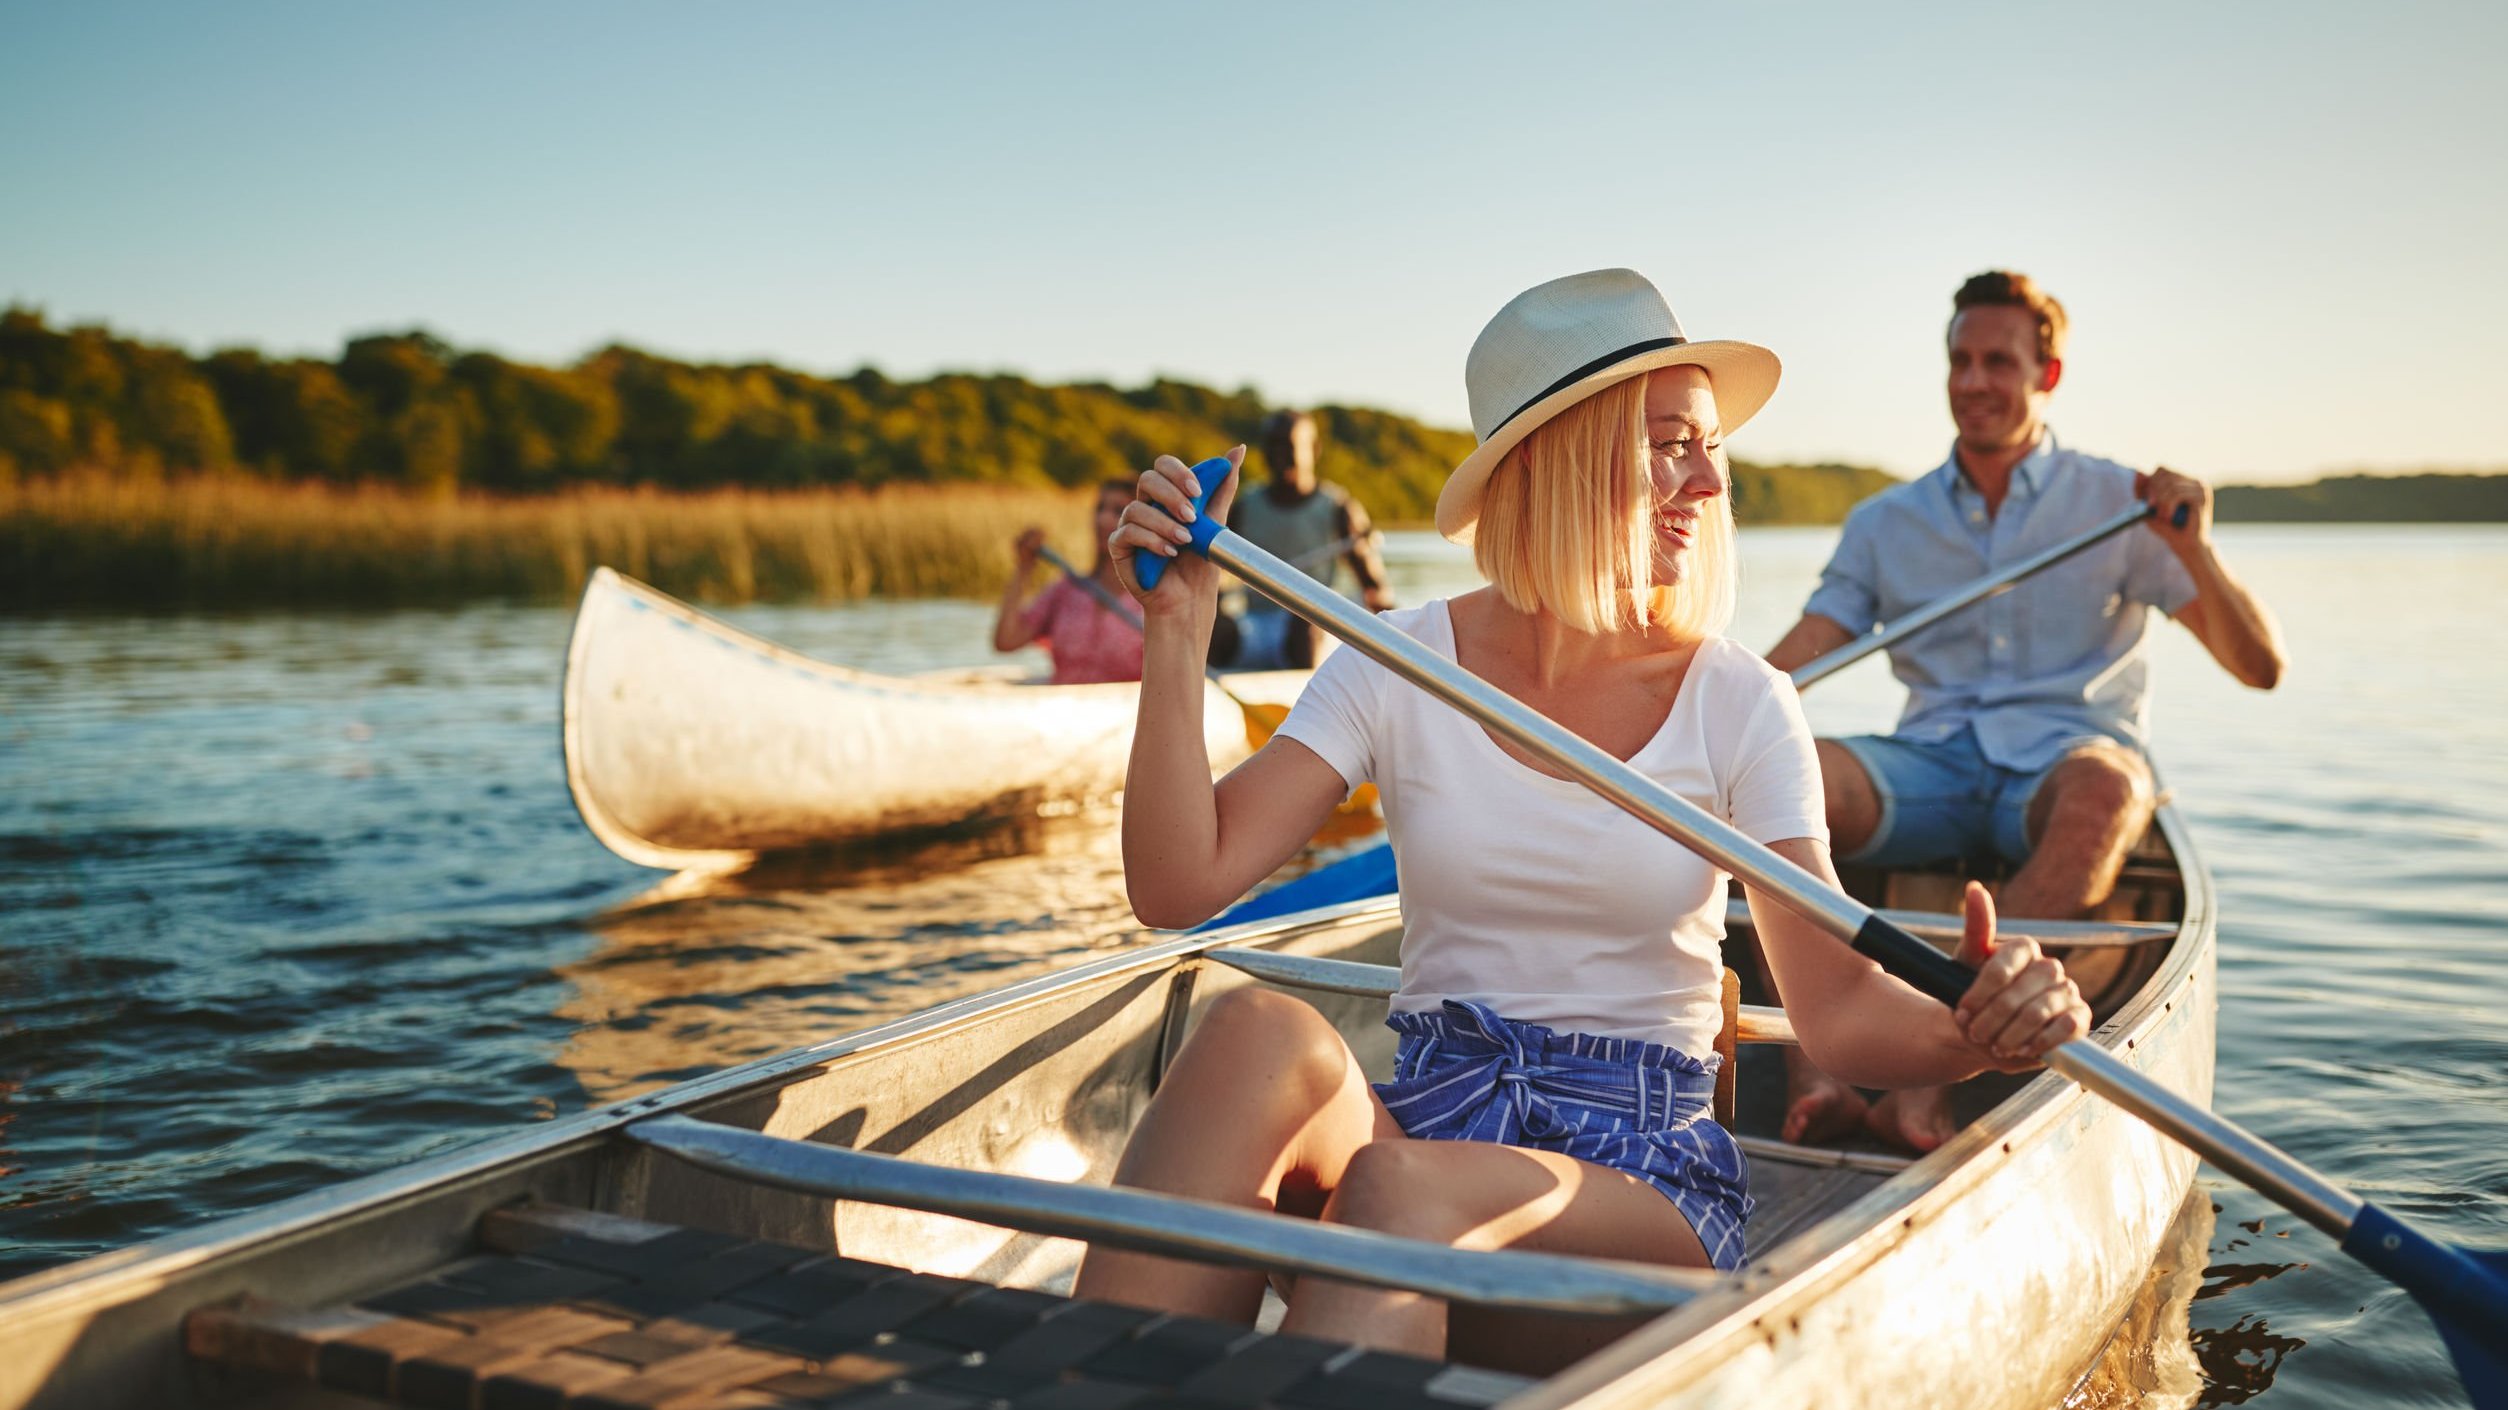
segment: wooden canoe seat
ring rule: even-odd
[[[1728,966],[1721,971],[1721,1002],[1722,1016],[1714,1046],[1715,1051],[1721,1059],[1716,1078],[1712,1109],[1713,1118],[1728,1131],[1735,1130],[1738,1065],[1738,1021],[1740,1010],[1740,980],[1737,972]]]
[[[531,1206],[489,1213],[478,1228],[479,1253],[340,1307],[290,1308],[253,1301],[194,1310],[184,1325],[189,1355],[266,1388],[273,1381],[312,1385],[388,1404],[468,1410],[795,1410],[873,1395],[900,1410],[1108,1410],[1162,1404],[1456,1410],[1493,1404],[1531,1384],[1520,1378],[1224,1323],[943,1277],[803,1249],[565,1208]]]

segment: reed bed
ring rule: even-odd
[[[800,491],[723,490],[684,494],[596,488],[536,498],[430,497],[381,488],[338,488],[216,477],[155,482],[72,476],[0,483],[0,610],[75,607],[391,606],[489,599],[563,601],[578,593],[594,567],[608,566],[682,597],[716,604],[757,600],[842,601],[869,597],[960,596],[997,591],[1011,567],[1010,539],[1027,523],[1044,523],[1058,545],[1080,562],[1090,553],[1087,491],[970,486]]]

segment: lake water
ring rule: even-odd
[[[656,893],[661,877],[615,860],[583,831],[565,794],[555,719],[567,610],[489,606],[437,613],[0,617],[0,1277],[15,1276],[994,985],[1142,938],[1123,906],[1112,832],[1089,825],[987,839],[795,888]],[[2282,619],[2293,669],[2273,695],[2241,690],[2173,626],[2157,644],[2156,755],[2220,884],[2222,996],[2218,1106],[2344,1182],[2460,1240],[2508,1244],[2508,754],[2499,609],[2508,599],[2508,528],[2231,526],[2224,554]],[[2206,1175],[2219,1210],[2190,1324],[2208,1403],[2339,1407],[2462,1404],[2434,1335],[2409,1301],[2259,1197]],[[893,671],[982,662],[989,608],[945,602],[733,609],[724,616],[813,655]],[[1747,532],[1740,641],[1764,647],[1791,621],[1834,536],[1826,529]],[[1887,728],[1899,691],[1875,662],[1809,691],[1808,712],[1825,733]],[[1459,552],[1415,534],[1392,545],[1406,602],[1469,581]]]

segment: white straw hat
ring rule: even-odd
[[[1489,475],[1511,450],[1540,425],[1581,400],[1625,379],[1668,366],[1695,365],[1708,372],[1724,434],[1731,434],[1767,403],[1779,380],[1780,363],[1772,351],[1740,341],[1688,342],[1668,303],[1652,283],[1630,269],[1607,269],[1560,278],[1537,286],[1510,300],[1480,333],[1466,360],[1467,393],[1479,447],[1451,473],[1438,499],[1436,521],[1440,534],[1458,543],[1470,544]]]

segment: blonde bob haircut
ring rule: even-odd
[[[1658,626],[1687,641],[1720,633],[1730,621],[1735,597],[1736,556],[1729,493],[1701,504],[1698,529],[1679,581],[1655,583],[1654,497],[1650,473],[1644,375],[1620,382],[1577,403],[1539,427],[1490,475],[1472,542],[1476,566],[1510,606],[1527,613],[1543,609],[1588,635]]]

